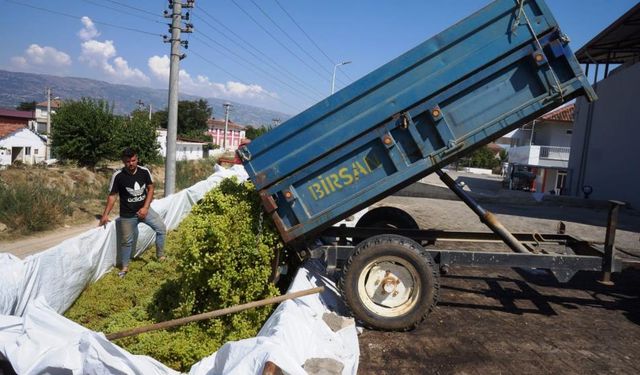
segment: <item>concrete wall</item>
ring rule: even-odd
[[[640,207],[640,134],[640,63],[617,69],[594,87],[600,99],[590,105],[583,97],[576,101],[576,114],[569,166],[568,183],[571,195],[581,196],[583,185],[589,185],[593,187],[592,199],[614,199],[627,202],[636,208]]]
[[[572,123],[558,122],[545,122],[543,123],[536,123],[533,140],[533,144],[545,146],[566,147],[571,147],[571,132],[573,125]]]
[[[176,160],[195,160],[202,159],[204,155],[203,149],[204,143],[192,142],[176,141]],[[166,157],[166,142],[167,130],[157,130],[157,141],[160,146],[160,154],[164,157]]]

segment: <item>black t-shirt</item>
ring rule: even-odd
[[[124,167],[113,174],[110,184],[110,194],[118,193],[120,198],[120,217],[128,218],[135,217],[138,210],[143,207],[147,194],[147,187],[153,184],[150,171],[144,167],[138,166],[136,172],[132,175]]]

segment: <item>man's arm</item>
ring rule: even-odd
[[[105,225],[105,224],[109,222],[109,218],[108,216],[112,209],[115,203],[116,199],[117,193],[112,193],[108,195],[106,205],[101,218],[99,222],[99,226]]]
[[[143,207],[142,208],[138,210],[137,215],[140,219],[144,219],[146,216],[150,207],[150,205],[153,199],[154,189],[154,185],[152,184],[147,184],[146,189],[146,196]]]

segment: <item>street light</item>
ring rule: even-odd
[[[335,84],[335,80],[336,70],[338,66],[349,64],[352,62],[350,61],[345,61],[334,65],[332,80],[331,93],[332,95],[334,92]]]

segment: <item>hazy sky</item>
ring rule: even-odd
[[[343,61],[352,62],[337,69],[336,91],[488,4],[489,0],[395,0],[197,0],[190,14],[196,32],[182,35],[189,43],[187,58],[181,61],[180,90],[185,93],[233,100],[293,114],[297,113],[329,95],[334,64]],[[170,45],[162,42],[169,21],[161,16],[169,2],[158,0],[0,0],[3,9],[0,31],[3,46],[0,50],[0,69],[92,78],[110,82],[167,89]],[[634,0],[547,0],[548,5],[565,33],[570,36],[574,52],[638,2]]]

